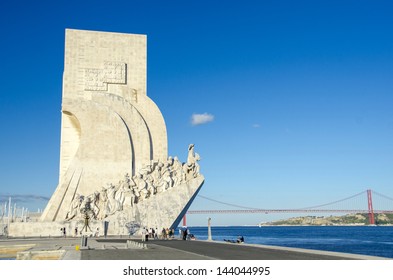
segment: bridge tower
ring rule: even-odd
[[[368,206],[369,223],[371,225],[375,225],[374,210],[373,211],[372,196],[372,190],[370,189],[367,190]]]

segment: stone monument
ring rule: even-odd
[[[199,172],[199,155],[194,152],[194,145],[190,143],[186,162],[182,163],[177,157],[168,157],[166,128],[164,119],[157,105],[146,94],[146,35],[140,35],[77,30],[66,29],[65,60],[63,79],[61,138],[59,183],[41,217],[41,222],[27,230],[21,225],[13,224],[13,235],[37,235],[37,231],[44,236],[48,231],[56,233],[56,229],[60,226],[72,233],[74,228],[83,228],[83,219],[89,218],[91,227],[109,234],[125,234],[132,228],[173,228],[177,226],[203,184],[204,178]],[[33,227],[34,234],[28,234]]]

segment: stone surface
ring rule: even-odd
[[[167,155],[167,138],[165,121],[158,107],[146,94],[146,35],[141,35],[77,30],[66,29],[65,63],[63,81],[61,139],[59,183],[41,217],[41,222],[28,227],[15,223],[10,228],[10,235],[19,236],[57,235],[62,227],[71,233],[77,225],[81,229],[88,222],[94,233],[98,227],[102,231],[104,222],[108,225],[107,234],[127,234],[126,224],[132,223],[142,227],[175,227],[187,210],[205,180],[199,172],[199,155],[195,153],[193,144],[189,145],[187,161],[183,163]]]
[[[146,94],[146,35],[139,35],[76,30],[66,29],[65,63],[63,81],[62,118],[59,184],[42,216],[43,221],[58,221],[64,219],[68,210],[68,206],[75,194],[88,195],[109,183],[115,183],[127,172],[133,175],[145,164],[151,160],[162,161],[166,160],[167,154],[167,140],[165,123],[161,113],[154,103]]]

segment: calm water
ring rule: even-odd
[[[232,227],[212,227],[212,236],[214,240],[221,241],[225,239],[236,239],[238,235],[243,235],[246,243],[282,246],[331,251],[378,256],[393,258],[393,227],[383,226],[374,227],[370,226],[295,226],[255,227]],[[190,231],[195,235],[197,239],[207,240],[207,227],[189,227]]]

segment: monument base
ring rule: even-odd
[[[112,236],[140,234],[142,228],[150,228],[157,229],[159,235],[163,229],[172,229],[176,228],[185,214],[204,183],[204,177],[200,175],[195,178],[163,192],[159,195],[153,196],[136,204],[132,207],[129,205],[124,207],[123,211],[119,211],[103,220],[97,220],[91,219],[89,222],[89,228],[85,228],[85,222],[82,218],[69,221],[41,222],[18,222],[10,223],[9,236],[14,237],[64,237],[64,233],[62,229],[65,228],[65,237],[80,237],[81,235],[96,236]],[[132,223],[134,231],[129,230]]]

